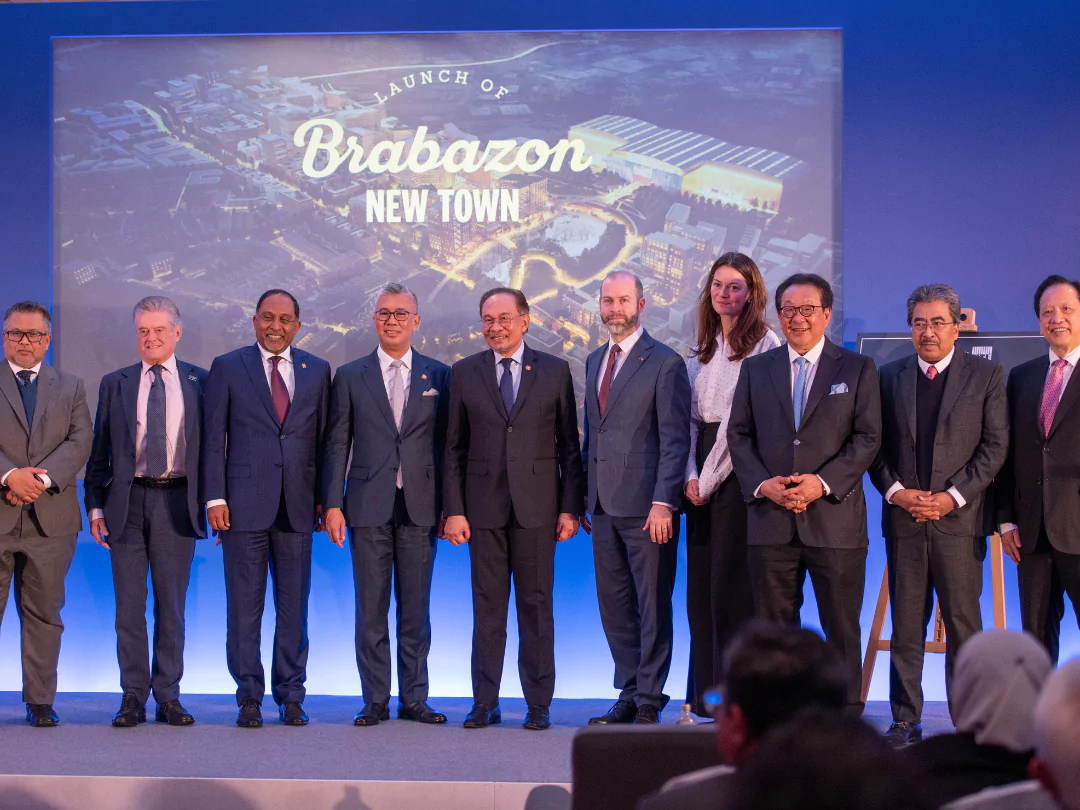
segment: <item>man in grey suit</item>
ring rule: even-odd
[[[824,335],[832,313],[833,293],[827,281],[816,274],[795,274],[781,282],[775,293],[775,306],[788,344],[743,361],[727,431],[732,461],[748,506],[748,560],[757,617],[797,624],[806,574],[810,574],[826,639],[840,653],[848,672],[848,704],[853,712],[862,712],[860,623],[868,539],[862,479],[877,455],[881,439],[880,388],[874,361],[833,344]]]
[[[638,322],[645,305],[641,281],[631,273],[616,270],[602,281],[599,310],[611,339],[587,357],[585,439],[582,455],[588,474],[587,508],[590,513],[600,613],[615,666],[614,686],[621,691],[617,702],[603,715],[589,719],[590,724],[627,723],[657,723],[668,698],[663,692],[672,654],[672,601],[677,559],[678,519],[674,512],[680,501],[690,441],[690,387],[685,362],[670,348],[652,339]]]
[[[174,352],[183,332],[180,313],[171,299],[152,295],[136,303],[133,313],[139,362],[106,375],[100,385],[93,445],[84,480],[86,510],[95,542],[110,550],[116,605],[117,653],[123,693],[121,705],[112,722],[114,727],[133,727],[146,720],[145,705],[152,690],[157,703],[155,721],[176,726],[191,725],[195,720],[179,701],[179,685],[183,672],[186,596],[196,539],[206,537],[205,515],[199,497],[199,465],[206,370],[177,359]],[[153,586],[155,620],[152,662],[148,650],[146,616],[148,570]]]
[[[338,368],[331,390],[324,465],[326,528],[331,540],[342,548],[348,527],[356,600],[355,647],[365,705],[353,720],[356,726],[373,726],[389,718],[391,663],[387,615],[393,581],[396,603],[399,718],[432,724],[446,723],[446,716],[428,705],[427,657],[430,647],[430,591],[441,505],[441,471],[449,400],[450,368],[413,350],[410,339],[420,323],[417,296],[399,283],[390,283],[378,295],[373,320],[380,344],[373,353]]]
[[[0,387],[7,405],[0,407],[0,596],[0,620],[6,606],[9,588],[14,578],[16,608],[21,621],[23,686],[27,722],[34,727],[56,726],[59,721],[53,707],[57,685],[57,668],[63,625],[60,614],[65,600],[64,580],[74,555],[81,522],[75,479],[91,452],[92,428],[82,380],[72,375],[59,372],[42,362],[51,340],[51,317],[46,306],[25,300],[8,308],[3,321],[5,355],[9,371],[0,373]]]
[[[869,475],[882,496],[882,530],[886,543],[893,629],[890,659],[890,698],[893,720],[886,736],[896,744],[921,739],[922,675],[925,636],[936,590],[946,629],[946,685],[950,695],[955,656],[962,643],[983,629],[980,608],[987,529],[986,492],[1006,459],[1008,436],[1004,374],[1000,365],[955,349],[961,315],[959,295],[947,285],[935,284],[918,287],[907,301],[907,316],[917,354],[885,365],[880,371],[883,443]]]

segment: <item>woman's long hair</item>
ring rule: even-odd
[[[721,318],[712,306],[711,287],[716,272],[722,267],[731,267],[742,275],[748,286],[747,299],[730,335],[722,336],[729,348],[729,360],[736,361],[744,359],[769,330],[765,320],[767,293],[762,275],[757,265],[750,257],[738,252],[728,252],[716,259],[707,275],[698,302],[697,327],[697,344],[693,350],[693,356],[697,356],[702,364],[710,363],[716,351],[717,339],[721,334]]]

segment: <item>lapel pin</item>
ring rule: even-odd
[[[188,375],[188,378],[190,381],[197,382],[197,377],[194,375]]]
[[[526,371],[531,371],[531,367],[530,365],[526,365],[525,368]]]
[[[427,376],[426,374],[422,374],[421,377],[422,380],[427,380]]]
[[[644,358],[643,356],[639,356],[638,360],[642,362],[643,362]]]
[[[307,367],[306,363],[301,362],[301,368],[304,369],[308,368]]]

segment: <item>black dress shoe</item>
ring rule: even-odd
[[[447,718],[445,714],[436,711],[428,705],[426,701],[417,701],[410,703],[399,703],[397,714],[399,719],[411,720],[427,724],[441,724],[446,722]]]
[[[112,720],[112,726],[118,728],[135,727],[140,723],[144,723],[146,719],[145,705],[140,703],[137,697],[131,693],[124,693],[121,705]]]
[[[309,722],[309,717],[304,711],[302,703],[294,701],[290,701],[279,707],[279,715],[282,722],[288,726],[306,726]]]
[[[631,701],[623,700],[619,700],[609,708],[609,710],[603,715],[591,718],[588,722],[589,725],[600,725],[624,723],[630,723],[634,722],[637,712],[637,706]]]
[[[922,728],[920,723],[901,721],[891,723],[884,736],[887,742],[894,746],[902,746],[918,742],[922,739]]]
[[[638,708],[634,720],[634,724],[658,724],[660,721],[660,710],[656,707],[649,704],[644,704]]]
[[[59,723],[59,719],[53,709],[52,704],[34,704],[26,703],[26,721],[33,727],[56,727]]]
[[[354,725],[363,727],[376,725],[381,721],[389,721],[390,715],[388,705],[380,703],[370,703],[364,705],[361,711],[356,714],[354,718]]]
[[[237,716],[236,723],[239,727],[246,728],[251,728],[262,727],[263,721],[259,702],[252,698],[248,698],[241,703]]]
[[[484,728],[490,725],[501,723],[501,711],[498,705],[489,710],[485,704],[478,702],[474,702],[473,707],[466,717],[463,723],[463,728]]]
[[[525,719],[522,725],[523,728],[529,730],[545,730],[551,727],[550,720],[549,709],[547,706],[535,705],[529,705]]]
[[[155,714],[155,720],[159,723],[166,723],[173,726],[185,726],[194,724],[195,720],[193,716],[184,708],[178,699],[159,704],[158,703]]]

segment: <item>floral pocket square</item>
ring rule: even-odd
[[[422,396],[427,397],[436,396],[440,393],[436,388],[431,388],[423,392]]]
[[[829,392],[829,395],[842,394],[849,393],[849,389],[846,383],[842,382],[837,384],[832,385]]]

